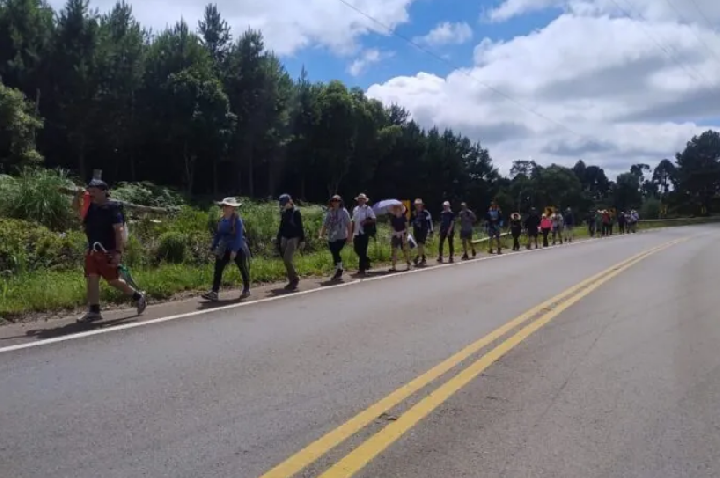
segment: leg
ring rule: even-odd
[[[245,254],[242,250],[237,253],[235,259],[235,263],[239,270],[241,275],[243,286],[243,293],[249,292],[250,286],[250,280],[248,259]]]
[[[286,269],[286,273],[290,286],[296,287],[299,280],[294,264],[294,256],[298,243],[298,238],[294,238],[290,239],[282,238],[283,261]]]
[[[230,254],[228,250],[222,258],[218,257],[215,262],[214,269],[212,289],[212,292],[216,294],[218,293],[221,287],[222,276],[225,268],[229,262]]]
[[[361,248],[363,264],[363,268],[366,272],[370,268],[371,264],[368,254],[369,236],[365,235],[361,235]]]
[[[393,236],[391,239],[391,260],[392,264],[391,271],[395,271],[396,270],[397,258],[397,250],[398,248],[397,237]]]
[[[449,233],[447,237],[448,241],[448,251],[449,261],[452,262],[454,261],[454,231],[453,231]]]
[[[440,232],[439,249],[439,253],[438,262],[442,262],[443,258],[444,246],[444,244],[447,238],[447,232],[442,231]]]

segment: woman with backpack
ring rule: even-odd
[[[236,210],[242,205],[236,198],[228,197],[217,203],[222,209],[222,216],[218,222],[211,248],[216,258],[215,263],[212,290],[201,296],[208,301],[217,301],[224,271],[229,262],[234,262],[240,270],[243,286],[240,298],[247,298],[250,294],[249,259],[248,249],[245,242],[243,222]]]

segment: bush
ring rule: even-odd
[[[77,231],[62,234],[54,232],[40,225],[18,220],[8,219],[0,219],[0,270],[13,273],[30,272],[41,270],[66,270],[79,267],[82,263],[84,253],[86,249],[85,235]]]
[[[0,176],[0,217],[24,220],[41,224],[55,231],[63,231],[78,223],[77,217],[71,207],[71,198],[61,190],[74,187],[67,172],[62,170],[53,170],[25,168],[18,177]]]
[[[164,233],[160,236],[157,251],[157,257],[159,261],[174,264],[180,264],[185,261],[187,246],[187,236],[181,233],[172,231]]]
[[[139,183],[119,183],[112,191],[112,198],[139,205],[143,205],[157,207],[183,206],[186,202],[181,194],[171,188],[160,186],[147,182],[141,182]]]

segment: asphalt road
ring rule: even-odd
[[[207,314],[0,353],[0,478],[37,478],[256,478],[282,462],[291,470],[304,461],[312,462],[295,476],[386,478],[533,477],[720,477],[720,353],[720,294],[717,287],[720,227],[698,226],[596,241],[407,274]],[[511,343],[521,324],[460,360],[454,367],[411,394],[408,383],[524,312],[574,287],[572,292],[538,308],[525,318],[543,326]],[[638,254],[674,240],[691,238],[607,273],[582,289],[581,282]],[[302,453],[289,463],[284,460],[331,431],[316,444],[317,461]],[[409,395],[388,408],[371,406],[404,385],[393,396]],[[279,470],[272,478],[290,477]]]

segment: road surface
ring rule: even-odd
[[[720,367],[719,227],[697,226],[593,241],[411,273],[229,309],[19,349],[0,349],[0,476],[11,478],[224,478],[351,477],[371,478],[558,477],[720,477]]]

